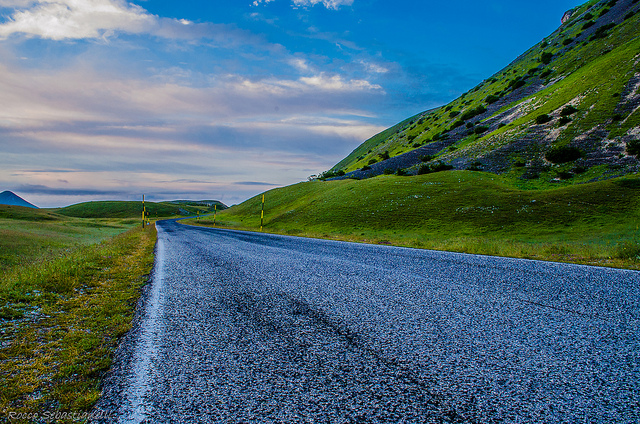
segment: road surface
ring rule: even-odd
[[[412,423],[469,422],[616,422],[640,422],[640,272],[290,237],[185,226],[175,221],[158,222],[158,241],[153,276],[141,299],[133,328],[121,344],[97,409],[113,416],[104,422],[140,423],[247,422],[408,422]]]

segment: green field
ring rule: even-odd
[[[635,176],[548,189],[528,190],[516,187],[509,178],[481,172],[451,171],[412,177],[381,176],[365,180],[311,181],[265,192],[264,231],[285,234],[483,254],[637,268],[640,253],[638,227],[640,223],[640,178]],[[216,215],[217,226],[251,230],[260,229],[261,196],[257,196]],[[213,216],[200,220],[200,225],[212,225]]]
[[[58,210],[46,210],[12,206],[0,206],[0,376],[0,411],[35,413],[67,411],[80,412],[89,411],[100,394],[100,380],[109,367],[119,339],[130,327],[136,301],[152,267],[155,232],[153,225],[142,230],[139,218],[128,218],[115,203],[111,208],[101,208],[100,218],[79,218],[62,215]],[[64,208],[81,213],[82,208]],[[25,419],[11,422],[30,422]],[[141,205],[137,202],[138,214]],[[85,215],[93,213],[90,209]]]

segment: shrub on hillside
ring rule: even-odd
[[[390,159],[390,155],[388,150],[384,152],[377,155],[379,156],[381,160],[385,160]]]
[[[418,169],[417,173],[420,175],[444,171],[453,169],[454,167],[441,161],[438,162],[438,163],[430,165],[426,164],[422,164]]]
[[[573,42],[574,40],[574,39],[570,37],[568,38],[563,40],[562,44],[565,46],[567,46]]]
[[[550,52],[543,52],[541,56],[541,62],[545,64],[549,64],[551,61],[554,55]]]
[[[539,77],[542,79],[546,78],[551,75],[553,71],[551,69],[547,69],[541,73]]]
[[[634,156],[638,156],[640,153],[640,140],[635,139],[637,140],[631,140],[627,143],[626,150],[628,154]]]
[[[371,169],[372,168],[368,165],[364,165],[361,169],[361,171],[366,171]]]
[[[540,125],[551,121],[553,119],[547,114],[542,114],[538,116],[535,119],[536,124]]]
[[[489,127],[487,126],[478,126],[474,129],[474,133],[477,135],[483,134],[484,133],[489,130]]]
[[[458,111],[452,111],[449,113],[449,117],[452,118],[453,118],[459,115],[460,112]]]
[[[571,122],[573,120],[567,116],[562,116],[558,121],[559,126],[563,126]]]
[[[559,164],[571,162],[578,159],[582,157],[582,152],[578,148],[569,146],[552,147],[550,150],[546,152],[545,157],[548,161],[555,164]]]
[[[589,28],[595,24],[595,21],[589,21],[587,22],[586,22],[582,25],[581,30],[583,30],[583,31]]]
[[[368,165],[372,165],[378,162],[379,161],[375,159],[371,159],[368,161]]]
[[[393,170],[389,168],[386,168],[383,172],[384,175],[389,175],[393,174]]]
[[[564,117],[565,116],[569,116],[578,111],[578,109],[571,105],[567,105],[561,110],[560,115]]]
[[[471,171],[481,171],[483,170],[482,165],[482,163],[478,161],[475,161],[466,167],[466,170]]]
[[[491,94],[485,98],[485,100],[488,104],[492,104],[498,101],[499,99],[499,97],[493,94]]]
[[[586,13],[583,17],[583,19],[588,21],[592,19],[595,16],[591,13],[590,12]]]
[[[601,17],[610,11],[610,9],[609,8],[605,8],[599,13],[599,17]]]
[[[408,175],[407,171],[404,169],[400,168],[396,170],[396,175],[400,176],[404,176]]]
[[[433,159],[435,157],[431,155],[426,155],[424,156],[423,156],[419,159],[423,162],[427,162]]]
[[[589,40],[592,41],[600,38],[604,38],[608,35],[608,31],[617,25],[615,23],[611,23],[606,25],[605,25],[597,29],[595,33],[591,36]]]
[[[460,120],[465,121],[470,119],[481,114],[485,113],[487,109],[482,105],[479,106],[473,109],[465,111],[462,115],[461,114]]]

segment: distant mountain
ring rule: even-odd
[[[0,205],[24,206],[23,207],[35,208],[39,208],[23,199],[19,196],[10,191],[5,191],[0,194]]]
[[[321,177],[366,178],[390,172],[412,175],[448,169],[463,169],[501,174],[519,180],[537,180],[547,182],[563,180],[572,182],[613,178],[621,175],[638,173],[640,165],[640,0],[592,0],[565,13],[557,30],[517,58],[505,68],[447,105],[413,116],[366,141]]]

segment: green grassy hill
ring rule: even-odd
[[[640,253],[637,243],[640,220],[640,179],[634,176],[550,189],[526,190],[516,187],[506,178],[487,173],[466,171],[453,171],[412,177],[384,176],[362,180],[312,181],[265,192],[265,231],[294,235],[330,238],[353,241],[380,243],[482,254],[634,267]],[[216,225],[229,228],[256,230],[260,224],[261,196],[257,196],[216,215]],[[200,225],[213,225],[212,217],[207,217]]]
[[[141,217],[142,209],[142,203],[138,201],[96,201],[81,203],[53,210],[57,213],[66,216],[84,218],[136,218]],[[166,217],[195,214],[199,211],[209,211],[208,205],[189,205],[181,203],[173,203],[165,202],[159,203],[149,202],[145,202],[146,210],[148,211],[151,218],[160,217]]]
[[[609,178],[637,172],[640,164],[637,157],[640,151],[640,6],[638,0],[592,1],[572,11],[569,19],[552,34],[530,49],[505,68],[447,105],[420,114],[398,124],[366,141],[330,170],[326,176],[347,173],[348,177],[365,178],[400,169],[411,174],[430,172],[440,160],[456,169],[483,170],[508,176],[513,179],[538,179],[545,182],[578,178],[585,172],[591,172],[590,178]]]

